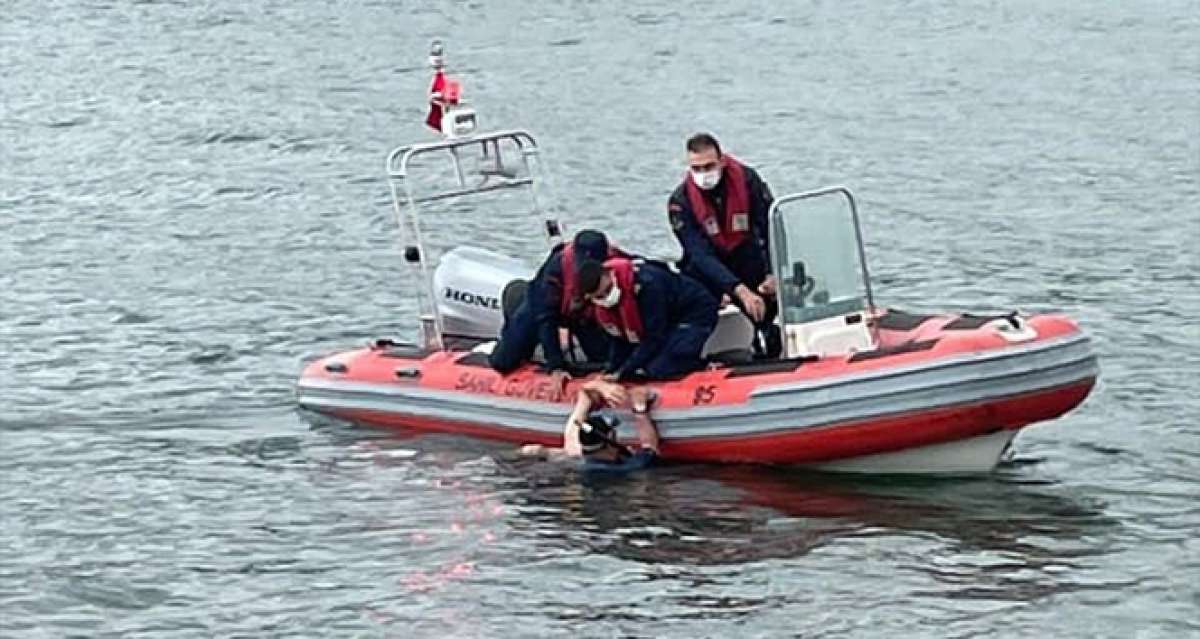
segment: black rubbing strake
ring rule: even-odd
[[[990,322],[1000,319],[1007,320],[1012,323],[1017,314],[1015,310],[1007,314],[997,315],[982,315],[964,314],[944,326],[942,330],[972,330],[977,329]]]
[[[464,366],[469,366],[486,368],[490,368],[489,358],[487,354],[476,352],[470,352],[456,360],[456,364]]]
[[[730,378],[772,373],[789,372],[796,370],[803,364],[818,361],[819,357],[815,355],[781,360],[765,361],[730,367],[730,373],[725,377]]]
[[[931,339],[919,341],[910,341],[895,347],[883,348],[857,353],[850,357],[849,362],[853,363],[868,360],[906,353],[918,352],[931,349],[939,340],[937,339]]]
[[[916,314],[907,313],[889,308],[887,314],[880,318],[876,322],[876,327],[883,329],[901,331],[907,331],[915,329],[926,321],[938,315]]]

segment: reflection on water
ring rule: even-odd
[[[674,564],[729,564],[800,557],[842,539],[884,537],[935,538],[954,553],[993,553],[996,559],[975,567],[961,566],[936,574],[951,583],[975,575],[983,580],[1033,571],[1040,577],[1071,570],[1073,560],[1109,551],[1101,542],[1120,524],[1103,514],[1103,505],[1069,497],[1052,486],[1025,483],[1003,475],[974,479],[925,479],[820,475],[762,466],[673,466],[622,478],[592,478],[570,471],[551,476],[545,467],[536,471],[504,463],[500,472],[530,480],[528,490],[509,497],[533,509],[518,523],[544,536],[556,529],[569,529],[588,550],[638,561]]]
[[[515,458],[511,446],[452,436],[376,432],[314,416],[327,434],[358,450],[365,443],[381,465],[433,464],[441,469],[437,485],[462,499],[451,529],[459,535],[483,524],[475,536],[484,543],[535,549],[534,557],[603,556],[645,564],[647,570],[701,579],[687,568],[741,566],[764,562],[800,566],[847,560],[847,572],[880,560],[897,564],[900,570],[922,575],[941,596],[1024,602],[1089,587],[1081,576],[1096,558],[1111,553],[1124,525],[1106,513],[1106,504],[1094,498],[1074,496],[1054,482],[1034,480],[1011,464],[991,476],[968,478],[833,475],[756,465],[668,465],[623,477],[598,477],[580,473],[575,465]],[[481,556],[462,555],[462,561],[446,561],[440,579],[462,578]],[[431,589],[434,577],[420,573],[412,585]],[[502,521],[504,532],[488,527]]]

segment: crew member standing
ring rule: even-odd
[[[725,296],[742,310],[756,326],[755,353],[761,356],[778,357],[782,348],[779,328],[775,324],[778,308],[775,277],[771,272],[768,237],[768,214],[773,198],[767,185],[754,169],[723,153],[717,140],[710,134],[698,133],[686,141],[688,169],[683,181],[670,196],[668,210],[671,228],[683,248],[680,269],[703,284],[718,298]]]

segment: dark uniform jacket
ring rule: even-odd
[[[558,334],[559,327],[567,325],[569,319],[561,315],[561,303],[563,291],[563,277],[562,254],[564,245],[560,244],[553,249],[530,283],[526,293],[526,301],[533,313],[533,318],[537,325],[538,341],[542,347],[545,369],[556,370],[565,368],[564,357]]]
[[[608,369],[622,378],[643,367],[663,350],[671,330],[683,323],[712,327],[717,321],[715,300],[707,290],[692,278],[672,272],[667,265],[660,262],[646,261],[638,265],[635,280],[637,287],[637,306],[642,325],[642,333],[637,345],[620,338],[612,339]]]
[[[668,210],[672,229],[683,250],[683,256],[679,263],[680,269],[701,281],[715,295],[727,294],[733,297],[733,289],[741,282],[753,289],[770,273],[768,234],[768,214],[773,198],[769,188],[754,169],[743,165],[750,203],[750,232],[747,239],[729,254],[722,253],[714,244],[701,224],[697,221],[687,197],[686,183],[680,184],[670,196]],[[729,172],[726,170],[717,186],[702,195],[708,199],[719,219],[721,228],[725,227],[724,199]]]

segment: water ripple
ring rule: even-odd
[[[1195,63],[1200,23],[1188,3],[1093,7],[1053,1],[1019,10],[946,7],[934,12],[853,4],[735,4],[711,14],[689,14],[638,1],[616,13],[577,3],[417,5],[300,3],[235,7],[153,0],[89,7],[22,0],[6,6],[0,74],[5,78],[0,239],[0,635],[704,636],[1196,635],[1198,410],[1193,385],[1200,371],[1195,201],[1200,192]],[[449,60],[486,126],[530,126],[540,136],[549,173],[544,200],[575,229],[598,224],[623,245],[651,255],[677,255],[662,205],[681,172],[682,140],[695,129],[715,130],[727,147],[760,168],[777,194],[843,182],[859,194],[880,301],[897,308],[1062,311],[1081,320],[1102,353],[1102,383],[1079,411],[1021,434],[1015,459],[987,480],[834,479],[772,468],[680,466],[614,482],[594,482],[562,468],[511,461],[503,444],[365,429],[295,411],[291,387],[302,364],[324,353],[414,329],[415,293],[399,258],[381,158],[395,145],[421,139],[428,39],[449,34]],[[429,221],[430,245],[440,250],[466,239],[508,252],[535,256],[544,246],[534,233],[497,233],[527,223],[524,201],[466,202]]]

